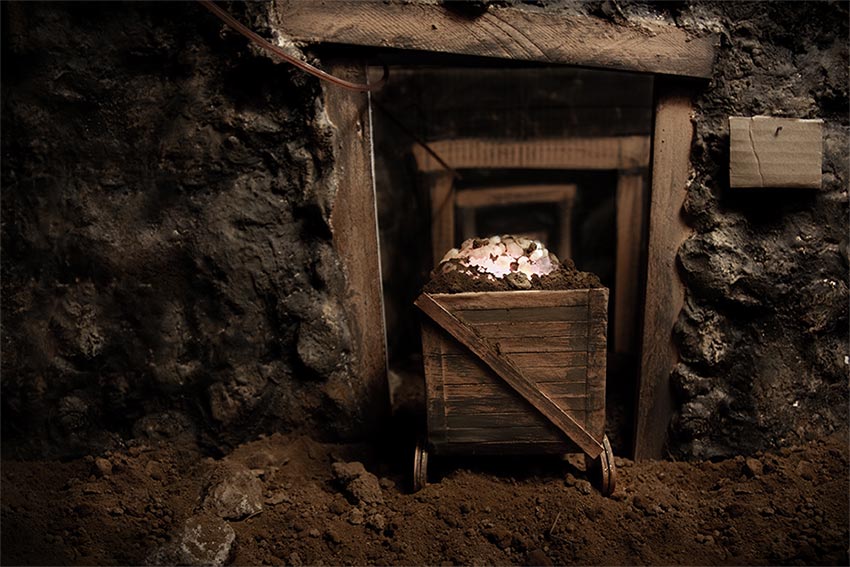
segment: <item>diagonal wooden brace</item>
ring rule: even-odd
[[[465,324],[432,298],[430,294],[422,293],[414,304],[452,336],[476,355],[514,390],[540,412],[590,457],[596,459],[603,450],[602,441],[596,439],[534,384],[527,379],[519,368],[505,354],[500,354],[497,348],[487,340],[479,335],[473,328]]]

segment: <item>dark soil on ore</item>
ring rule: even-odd
[[[422,290],[428,293],[453,293],[474,292],[509,291],[517,289],[508,278],[494,278],[472,277],[457,271],[442,272],[438,270],[434,270],[429,281]],[[599,279],[594,273],[579,271],[571,260],[567,259],[563,261],[558,269],[548,275],[540,276],[534,275],[530,277],[531,289],[536,290],[564,290],[597,288],[604,287]]]
[[[848,564],[848,445],[844,435],[749,458],[740,457],[719,462],[634,462],[617,458],[619,481],[615,495],[604,499],[587,481],[579,455],[564,459],[433,460],[431,484],[417,494],[409,494],[404,476],[413,455],[406,443],[388,443],[386,447],[323,444],[305,437],[274,435],[241,446],[221,460],[205,459],[190,442],[135,442],[123,450],[68,462],[5,461],[2,476],[2,564],[129,564],[191,562],[190,527],[199,529],[203,540],[220,552],[219,559],[237,564],[339,565],[394,564],[404,565],[699,564]]]

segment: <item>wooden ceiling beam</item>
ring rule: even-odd
[[[434,4],[368,2],[352,0],[277,0],[275,26],[287,38],[297,42],[353,45],[412,50],[554,64],[564,64],[698,78],[710,78],[715,54],[716,37],[710,35],[696,36],[673,25],[643,20],[639,25],[617,24],[604,19],[576,13],[545,11],[539,9],[491,6],[480,14],[471,15]]]

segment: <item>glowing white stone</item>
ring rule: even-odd
[[[477,239],[469,239],[463,242],[460,248],[454,248],[448,251],[437,269],[445,273],[457,270],[474,278],[501,279],[512,273],[522,274],[529,279],[533,275],[543,276],[557,270],[560,264],[556,256],[550,253],[542,242],[508,235]]]

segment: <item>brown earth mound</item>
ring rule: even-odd
[[[129,449],[68,462],[4,461],[2,468],[2,560],[3,565],[216,564],[358,565],[775,564],[848,564],[848,448],[845,434],[795,448],[716,462],[635,462],[617,458],[619,485],[612,498],[604,498],[587,482],[581,457],[562,461],[530,458],[450,461],[432,459],[432,483],[415,495],[406,490],[405,472],[412,463],[410,447],[401,442],[380,453],[372,446],[322,444],[305,437],[274,435],[241,446],[222,460],[205,459],[195,448],[168,441],[160,445],[134,444]]]

